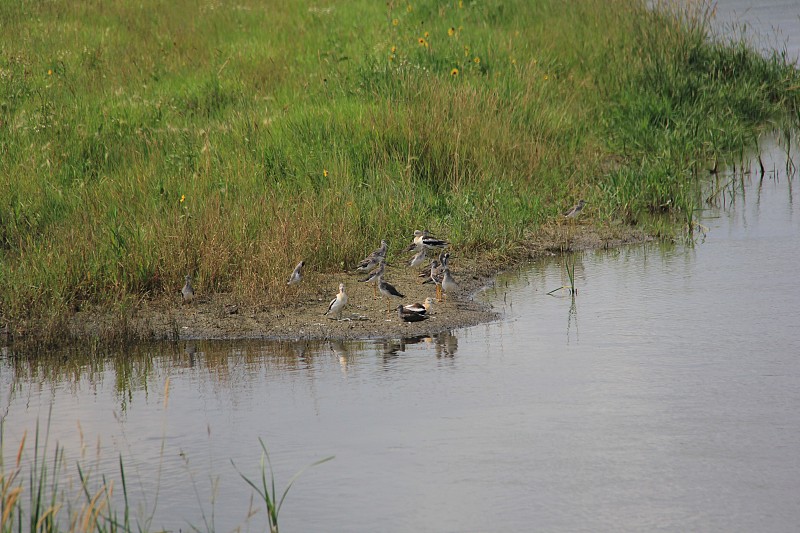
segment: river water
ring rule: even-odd
[[[797,177],[787,166],[785,141],[764,138],[762,159],[768,173],[762,177],[757,163],[718,175],[693,243],[653,244],[573,254],[577,296],[551,291],[567,283],[563,258],[544,259],[501,276],[481,294],[503,314],[496,322],[427,338],[343,343],[202,342],[141,346],[99,361],[72,355],[62,363],[26,363],[0,357],[0,413],[3,417],[3,458],[8,471],[27,431],[26,460],[31,460],[34,430],[49,428],[48,465],[58,444],[63,447],[62,486],[78,491],[77,462],[96,490],[102,474],[115,483],[115,502],[121,501],[121,457],[134,518],[152,530],[265,530],[263,504],[252,502],[257,513],[247,520],[252,491],[236,470],[255,481],[260,477],[261,438],[270,454],[279,492],[300,468],[331,455],[334,459],[303,472],[288,495],[279,517],[284,531],[796,531],[800,520],[800,291],[796,278],[800,256],[800,202]],[[789,152],[797,166],[800,147],[795,140]],[[775,24],[792,20],[782,12]]]

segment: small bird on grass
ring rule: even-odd
[[[289,278],[286,285],[291,285],[299,283],[302,280],[303,274],[304,261],[300,261],[296,266]]]
[[[186,274],[185,279],[185,283],[181,291],[183,304],[190,304],[194,301],[195,293],[191,283],[191,276]]]
[[[342,311],[347,304],[348,298],[345,292],[345,288],[344,283],[339,283],[339,291],[334,299],[330,303],[326,312],[325,311],[325,315],[337,315],[337,320],[341,320]]]
[[[577,218],[583,209],[586,204],[585,200],[581,199],[577,204],[567,211],[563,213],[563,216],[568,219],[573,218]]]

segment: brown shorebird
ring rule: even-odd
[[[183,302],[183,304],[191,304],[195,297],[195,293],[191,283],[191,276],[186,274],[185,279],[185,284],[181,291]]]
[[[382,262],[384,262],[388,246],[386,241],[382,239],[380,248],[376,249],[360,262],[356,269],[358,271],[363,272],[371,270]]]
[[[583,209],[586,204],[585,200],[581,199],[577,204],[567,211],[563,213],[563,216],[568,219],[571,218],[577,218]]]

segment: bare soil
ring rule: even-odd
[[[144,339],[274,339],[278,340],[311,339],[360,339],[433,335],[444,331],[491,321],[500,318],[491,305],[474,298],[481,289],[492,284],[494,278],[499,272],[523,262],[564,251],[612,247],[649,240],[646,235],[630,227],[575,225],[562,224],[538,230],[515,254],[512,261],[494,262],[487,257],[471,257],[451,249],[450,268],[460,290],[434,305],[430,320],[409,324],[398,318],[397,305],[423,301],[428,296],[435,297],[435,285],[422,283],[418,270],[405,266],[411,254],[388,257],[385,279],[396,287],[405,297],[388,300],[379,293],[375,296],[372,284],[358,282],[367,275],[353,271],[328,274],[307,272],[303,282],[291,288],[295,291],[287,305],[275,305],[242,299],[232,294],[219,293],[204,295],[201,287],[196,288],[197,298],[193,304],[183,306],[177,289],[174,297],[143,301],[125,318],[124,323],[108,314],[91,310],[77,312],[70,320],[70,330],[76,337],[110,337],[118,327],[126,329],[126,337]],[[349,301],[340,321],[324,315],[330,301],[337,294],[339,282],[344,282]]]

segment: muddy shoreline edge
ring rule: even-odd
[[[477,258],[461,253],[456,247],[451,252],[451,270],[459,285],[459,292],[434,305],[431,319],[422,322],[406,323],[397,318],[396,307],[400,303],[420,302],[435,292],[434,285],[422,285],[417,270],[406,266],[407,254],[390,254],[385,278],[405,294],[405,298],[388,301],[379,294],[374,296],[372,285],[358,282],[365,275],[353,272],[307,273],[305,279],[297,286],[291,302],[284,305],[266,304],[227,293],[204,294],[199,287],[197,302],[182,306],[178,292],[173,296],[142,300],[132,308],[123,312],[113,312],[100,308],[81,309],[68,318],[69,338],[60,340],[66,345],[87,344],[98,346],[160,341],[209,340],[272,340],[276,341],[347,340],[363,340],[431,335],[490,322],[502,318],[490,303],[477,300],[478,293],[493,285],[495,279],[502,272],[546,256],[552,256],[565,251],[581,251],[644,243],[653,240],[652,236],[629,226],[599,226],[580,224],[570,231],[568,246],[564,238],[564,224],[541,228],[527,239],[511,258],[499,264],[484,254]],[[339,282],[345,283],[349,301],[340,322],[324,316],[329,300],[335,296]],[[32,345],[42,346],[42,338],[34,328],[17,336],[7,335],[6,344],[21,351]]]

